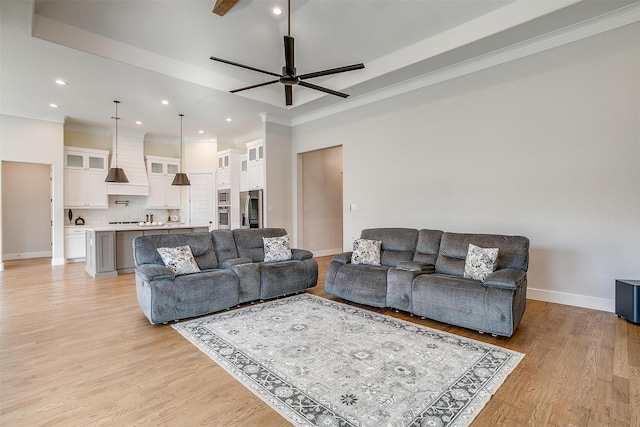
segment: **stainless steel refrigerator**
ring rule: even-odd
[[[263,190],[252,190],[250,191],[240,192],[240,228],[263,228]]]

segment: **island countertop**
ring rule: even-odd
[[[196,229],[209,228],[206,226],[194,226],[184,223],[165,223],[162,225],[156,224],[158,225],[121,224],[93,225],[80,226],[86,230],[99,231],[133,231],[156,230],[192,229]]]

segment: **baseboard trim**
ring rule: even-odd
[[[574,306],[615,313],[615,299],[610,299],[598,298],[575,294],[560,292],[538,289],[529,287],[527,290],[527,298],[536,300]]]
[[[13,253],[7,253],[3,254],[3,261],[14,260],[33,258],[38,258],[49,257],[53,256],[51,251],[41,251],[39,252]]]
[[[335,255],[343,252],[342,248],[336,248],[332,249],[329,249],[317,251],[312,251],[314,257],[318,257],[325,256]]]

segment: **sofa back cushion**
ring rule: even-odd
[[[248,258],[255,262],[262,262],[264,259],[264,252],[263,237],[280,237],[287,234],[286,230],[281,228],[264,228],[260,229],[237,229],[233,230],[233,235],[239,258]]]
[[[147,264],[157,264],[164,265],[161,257],[156,248],[167,247],[174,248],[180,246],[189,246],[198,265],[201,270],[212,269],[218,267],[218,263],[211,234],[209,233],[196,232],[194,233],[172,234],[149,235],[136,237],[133,242],[134,256],[134,261],[136,266]]]
[[[239,258],[233,234],[231,230],[215,230],[211,232],[213,240],[218,261],[221,262],[231,259]]]
[[[444,232],[442,236],[440,247],[435,270],[436,273],[446,274],[463,277],[466,257],[468,249],[470,243],[483,248],[499,248],[496,270],[504,269],[506,268],[527,271],[528,267],[529,239],[522,236],[508,236],[500,235],[478,234],[448,233]]]
[[[395,267],[401,262],[413,260],[415,250],[418,237],[418,230],[405,228],[376,228],[362,230],[361,237],[363,239],[377,240],[382,242],[381,247],[381,266]]]
[[[438,255],[443,232],[439,230],[423,229],[419,231],[415,254],[414,255],[413,261],[435,265]]]

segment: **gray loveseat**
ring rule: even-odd
[[[402,228],[363,229],[360,238],[381,241],[380,265],[351,264],[352,251],[334,256],[326,271],[324,286],[325,292],[354,302],[377,307],[388,307],[454,325],[502,336],[512,336],[521,320],[526,307],[526,298],[529,240],[522,236],[450,233],[437,230],[422,230]],[[499,248],[496,269],[482,281],[463,277],[467,252],[470,243],[483,248]]]
[[[300,249],[292,249],[291,261],[264,262],[263,237],[278,237],[286,235],[286,230],[278,228],[259,229],[217,230],[207,233],[163,234],[136,237],[133,242],[137,298],[142,311],[152,324],[161,323],[212,313],[243,303],[277,297],[300,292],[317,284],[318,266],[311,252]],[[176,276],[164,263],[157,249],[165,247],[175,248],[179,246],[189,246],[201,272]]]

